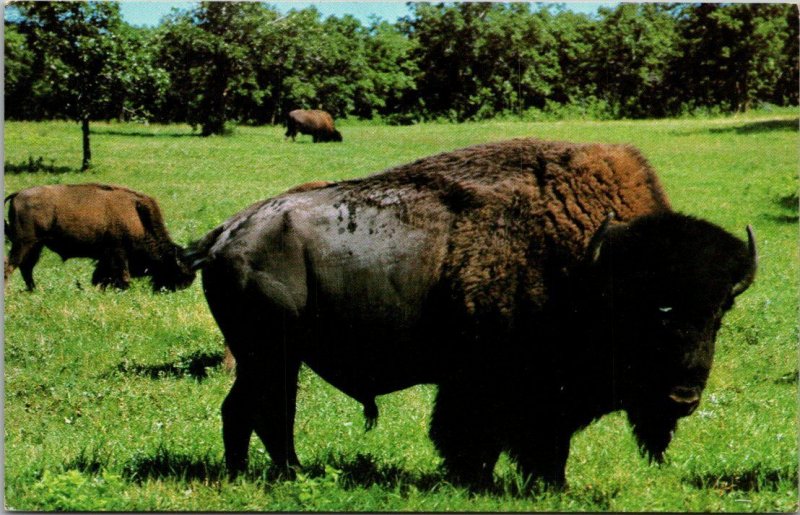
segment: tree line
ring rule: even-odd
[[[380,118],[391,124],[437,119],[463,121],[505,116],[579,116],[604,119],[676,116],[700,111],[741,112],[761,103],[798,105],[798,7],[791,4],[626,4],[600,9],[596,16],[575,13],[557,4],[503,3],[412,3],[409,15],[393,23],[374,18],[365,24],[350,15],[323,18],[315,8],[293,9],[287,15],[264,3],[203,2],[167,15],[156,28],[136,27],[123,22],[118,4],[109,2],[21,2],[8,5],[5,26],[5,110],[7,119],[74,119],[83,123],[87,139],[89,120],[110,119],[187,122],[206,135],[224,132],[226,123],[263,124],[282,123],[288,111],[297,108],[322,108],[337,117]]]

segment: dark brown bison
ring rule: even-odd
[[[287,130],[284,137],[289,138],[290,136],[294,142],[297,133],[311,135],[314,142],[342,142],[342,135],[335,128],[333,119],[330,114],[325,111],[319,110],[306,110],[298,109],[290,112],[287,118]]]
[[[196,275],[182,260],[183,249],[171,241],[158,205],[153,198],[122,187],[97,184],[36,186],[11,194],[4,200],[10,203],[5,232],[12,244],[5,266],[4,276],[6,285],[15,267],[19,267],[28,289],[33,290],[35,285],[32,273],[43,246],[53,250],[64,260],[76,257],[87,257],[97,261],[91,284],[103,287],[111,285],[123,289],[128,287],[131,277],[149,275],[154,290],[173,290],[188,287]]]
[[[298,370],[302,361],[331,384],[369,407],[375,397],[425,382],[439,385],[429,432],[452,479],[473,486],[488,484],[500,453],[507,452],[526,478],[563,485],[571,435],[606,413],[625,410],[642,451],[659,462],[680,419],[696,409],[711,367],[715,336],[724,313],[754,279],[756,263],[752,234],[748,245],[711,223],[672,212],[655,174],[640,153],[629,146],[557,143],[523,139],[477,146],[430,157],[365,178],[263,201],[237,214],[190,247],[195,266],[203,269],[203,285],[208,304],[237,362],[237,377],[222,407],[226,464],[233,473],[245,468],[249,439],[254,430],[280,470],[299,465],[292,441]]]

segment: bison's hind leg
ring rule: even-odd
[[[34,267],[38,261],[43,247],[42,243],[19,241],[12,242],[12,244],[7,261],[4,264],[4,280],[6,285],[15,268],[19,268],[22,276],[26,284],[28,291],[32,291],[36,288],[32,273]]]
[[[291,476],[292,469],[300,466],[294,443],[294,428],[299,371],[301,362],[290,341],[294,332],[283,334],[282,327],[287,318],[276,316],[274,307],[245,299],[243,303],[231,302],[229,296],[218,297],[209,293],[217,285],[208,279],[209,274],[204,273],[204,281],[210,305],[224,335],[236,365],[236,379],[222,406],[222,419],[226,464],[230,473],[234,475],[246,468],[250,437],[254,430],[263,443],[277,472]],[[217,303],[215,299],[221,299],[224,303]]]
[[[9,280],[10,275],[13,273],[15,267],[12,267],[7,256],[6,256],[4,260],[4,287],[7,288]]]
[[[429,434],[444,461],[443,465],[449,478],[453,483],[467,486],[477,490],[490,487],[493,482],[493,471],[502,449],[496,434],[491,430],[492,424],[487,413],[489,407],[484,405],[478,397],[471,395],[470,391],[456,386],[440,386],[435,403]]]
[[[249,386],[241,378],[237,378],[221,406],[223,440],[225,451],[226,466],[230,475],[234,477],[246,469],[249,443],[254,427],[253,418],[251,414],[252,406],[249,406],[248,397],[252,393],[248,391]]]
[[[285,361],[274,355],[269,364],[261,362],[254,367],[255,362],[249,361],[244,364],[237,358],[237,377],[222,407],[223,439],[225,450],[226,464],[230,474],[235,475],[246,468],[250,436],[254,430],[265,446],[278,472],[291,474],[291,469],[301,466],[295,451],[293,434],[296,404],[297,382],[300,364],[299,359],[289,359]]]

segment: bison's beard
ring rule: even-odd
[[[664,459],[664,454],[670,443],[679,418],[665,414],[645,411],[627,411],[628,418],[641,453],[647,456],[651,462],[662,463]]]

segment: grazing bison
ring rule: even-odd
[[[297,193],[309,191],[330,186],[336,183],[328,181],[313,181],[294,186],[288,189],[284,194],[293,193]]]
[[[28,188],[8,196],[4,201],[9,202],[9,220],[5,225],[5,234],[13,244],[5,264],[4,278],[6,285],[15,267],[19,267],[28,289],[33,290],[35,285],[32,273],[43,246],[53,250],[64,260],[75,257],[88,257],[96,260],[97,264],[92,277],[92,284],[104,287],[111,285],[123,289],[128,287],[131,277],[149,275],[154,290],[173,290],[188,287],[196,275],[182,260],[183,249],[171,241],[158,205],[153,198],[122,187],[97,184],[76,184],[72,185],[50,185]]]
[[[630,146],[559,143],[520,139],[476,146],[426,158],[367,177],[260,202],[240,212],[189,248],[195,266],[203,270],[203,288],[211,310],[237,362],[237,377],[221,408],[227,468],[234,474],[245,467],[250,434],[255,430],[279,469],[300,465],[292,442],[298,370],[302,362],[339,389],[369,407],[375,396],[423,383],[439,385],[429,433],[452,480],[475,486],[491,483],[493,467],[502,451],[508,453],[526,478],[563,485],[571,435],[605,414],[625,410],[641,450],[660,462],[679,419],[696,409],[712,364],[715,337],[723,315],[754,278],[757,257],[751,232],[748,245],[713,224],[673,212],[656,176],[641,154]]]
[[[298,109],[290,112],[287,119],[287,130],[285,136],[287,138],[291,137],[294,142],[297,133],[311,135],[314,142],[342,142],[342,135],[335,129],[333,119],[330,114],[325,111],[319,110],[304,110]]]

